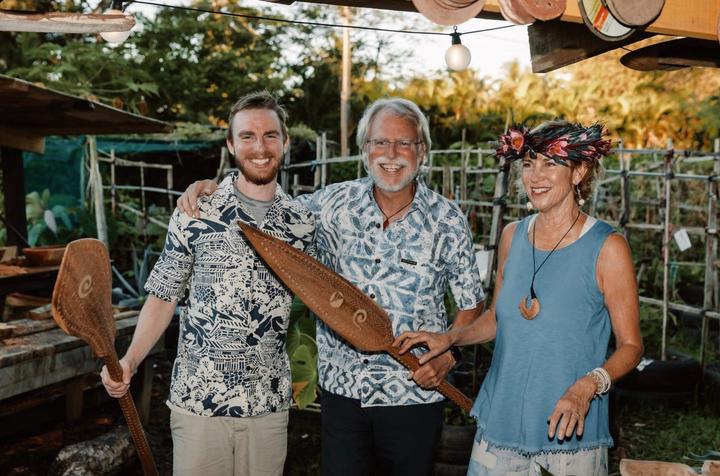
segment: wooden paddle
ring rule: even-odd
[[[367,352],[386,352],[403,365],[413,371],[419,370],[420,365],[416,356],[411,353],[399,354],[398,349],[392,346],[394,339],[390,318],[385,311],[348,281],[313,258],[284,242],[241,222],[240,228],[257,252],[282,282],[292,290],[308,307],[334,331],[359,350]],[[473,403],[470,399],[447,381],[443,381],[436,390],[457,404],[460,408],[469,413]]]
[[[52,313],[55,321],[68,334],[79,337],[87,343],[97,356],[103,360],[113,381],[122,381],[123,373],[116,354],[114,344],[116,330],[112,312],[111,293],[112,278],[109,257],[106,247],[101,241],[94,239],[80,239],[69,244],[64,254],[52,296]],[[139,456],[145,476],[158,474],[152,454],[132,398],[128,392],[118,400],[126,420]]]

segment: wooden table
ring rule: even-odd
[[[50,320],[17,319],[8,322],[15,327],[13,336],[0,340],[0,401],[54,384],[65,382],[66,406],[66,418],[70,421],[79,419],[82,414],[84,384],[83,377],[98,371],[101,365],[85,342],[78,338],[66,334]],[[147,421],[149,415],[150,399],[153,372],[152,359],[149,355],[133,379],[133,387],[138,387],[139,393],[136,393],[136,404],[143,420]],[[137,323],[137,311],[115,314],[117,331],[115,343],[119,356],[123,355],[129,344]],[[163,341],[161,338],[149,354],[155,354],[163,349]]]
[[[41,292],[49,297],[52,292],[59,268],[59,266],[45,266],[41,267],[22,267],[28,272],[9,276],[0,276],[0,320],[2,320],[2,311],[4,308],[6,295],[15,292]]]

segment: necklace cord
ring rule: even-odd
[[[410,205],[411,205],[414,200],[417,186],[414,182],[413,187],[413,192],[411,200],[389,216],[384,212],[377,199],[377,197],[375,197],[376,202],[381,213],[385,219],[383,223],[383,230],[389,226],[389,220],[395,216]],[[374,195],[374,190],[373,193]]]
[[[542,267],[549,258],[569,233],[575,225],[579,219],[581,212],[579,211],[571,226],[565,233],[552,249],[542,262],[539,267],[535,268],[535,234],[537,223],[533,223],[532,236],[532,246],[533,268],[533,273],[532,277],[530,291],[531,289],[531,298],[535,298],[534,287],[534,281],[536,276]]]

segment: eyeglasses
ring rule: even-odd
[[[365,142],[369,147],[371,149],[375,151],[385,151],[395,146],[402,151],[410,151],[416,149],[424,141],[416,141],[409,139],[387,140],[389,139],[370,139]]]

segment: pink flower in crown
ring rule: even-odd
[[[509,134],[509,138],[510,146],[516,153],[520,153],[525,145],[525,137],[522,131],[515,129],[511,129]]]
[[[568,144],[567,136],[563,136],[549,143],[545,151],[545,155],[549,157],[568,157],[568,154],[566,148]]]

